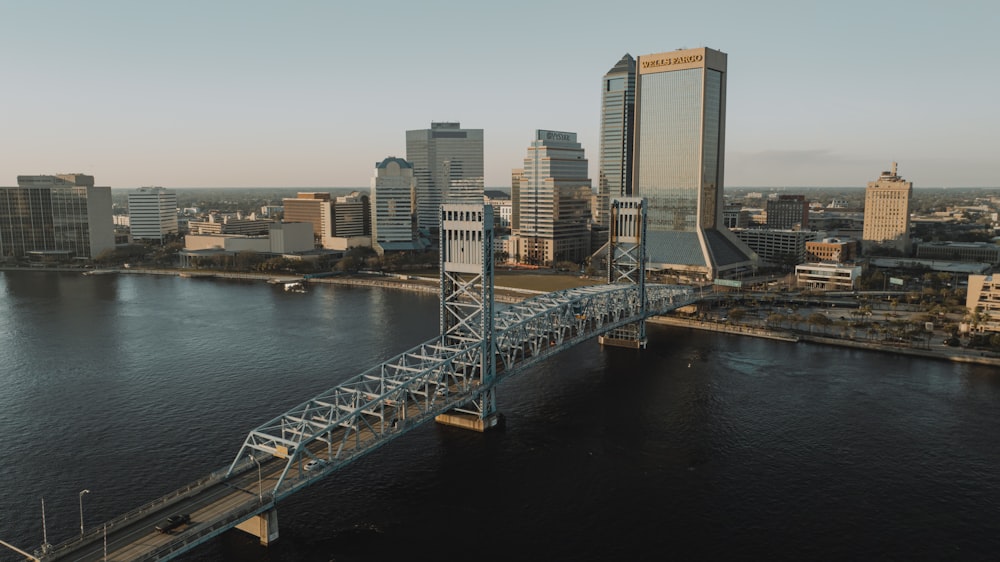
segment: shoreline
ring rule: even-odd
[[[963,348],[923,349],[870,342],[791,332],[782,330],[770,330],[735,324],[722,324],[669,316],[657,316],[646,320],[650,323],[744,336],[757,337],[794,343],[802,342],[912,356],[953,362],[995,366],[1000,366],[1000,357],[983,355],[985,352]]]
[[[784,330],[765,329],[747,325],[718,323],[670,316],[657,316],[647,319],[649,323],[743,336],[756,337],[791,343],[803,342],[913,356],[954,362],[996,366],[1000,366],[1000,357],[989,355],[985,352],[960,348],[924,349],[800,333]],[[303,282],[366,287],[378,287],[437,295],[439,288],[437,279],[408,275],[404,278],[387,276],[360,276],[348,274],[310,279],[305,279],[300,275],[280,275],[257,273],[221,272],[136,268],[114,268],[81,270],[77,268],[22,268],[0,267],[0,271],[57,271],[92,275],[117,273],[124,274],[165,275],[192,278],[247,280],[280,283],[299,281]],[[494,298],[497,302],[517,303],[543,292],[506,287],[494,287]]]

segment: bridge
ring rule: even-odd
[[[57,545],[46,544],[27,559],[42,560],[168,560],[234,527],[253,534],[265,545],[278,538],[277,506],[281,500],[349,466],[352,462],[432,421],[484,432],[500,423],[496,408],[496,389],[504,380],[524,372],[546,358],[597,336],[603,344],[645,347],[644,319],[694,303],[699,299],[691,287],[646,284],[643,280],[645,211],[642,199],[626,198],[613,201],[607,284],[570,289],[538,296],[495,311],[493,302],[492,215],[490,206],[450,205],[442,206],[440,335],[369,369],[251,430],[231,463],[183,487]],[[166,533],[157,532],[156,526],[174,514],[188,514],[191,520]]]

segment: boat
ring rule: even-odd
[[[284,291],[289,292],[304,293],[306,292],[304,284],[299,281],[294,282],[287,282],[283,284]]]

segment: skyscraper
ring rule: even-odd
[[[406,131],[406,160],[412,164],[416,185],[417,222],[419,227],[432,232],[437,232],[441,203],[482,204],[484,185],[483,129],[462,129],[459,122],[431,122],[431,129],[412,130]]]
[[[388,157],[376,164],[375,175],[371,180],[372,214],[372,236],[373,246],[380,255],[388,251],[415,250],[413,235],[413,195],[415,183],[412,165],[404,159],[393,157]]]
[[[518,197],[519,252],[522,261],[538,265],[550,264],[560,261],[582,262],[590,252],[590,239],[587,223],[590,215],[591,181],[588,177],[588,162],[583,149],[576,139],[576,133],[541,130],[537,130],[534,140],[527,150]]]
[[[177,212],[177,200],[176,193],[160,187],[141,187],[128,194],[128,210],[130,231],[133,239],[158,240],[161,244],[167,236],[172,234],[176,235],[179,231]]]
[[[723,195],[727,54],[707,48],[699,48],[640,56],[637,63],[636,111],[633,156],[633,196],[646,197],[648,213],[647,242],[648,269],[663,271],[693,280],[736,276],[755,267],[756,255],[724,226],[722,219]]]
[[[635,59],[627,53],[602,79],[602,90],[600,156],[596,211],[596,224],[606,227],[609,225],[609,206],[610,198],[630,195],[632,187],[633,118],[634,114],[636,71]]]
[[[95,186],[93,176],[78,174],[63,175],[17,176],[18,187],[0,187],[0,258],[17,258],[33,256],[45,259],[93,258],[115,247],[112,213],[111,187]]]
[[[909,223],[911,211],[912,183],[903,180],[897,173],[897,164],[893,161],[891,171],[883,171],[877,181],[867,183],[865,199],[865,207],[862,240],[863,253],[867,255],[885,250],[904,256],[910,255],[911,245],[909,234]]]

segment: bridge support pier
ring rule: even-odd
[[[632,337],[615,337],[608,335],[603,335],[598,337],[598,341],[600,345],[605,346],[620,347],[632,349],[645,349],[647,341],[646,338],[639,339]],[[613,332],[617,336],[619,331],[617,330]]]
[[[503,423],[503,415],[495,412],[487,416],[483,417],[476,415],[453,410],[435,417],[436,422],[444,425],[483,433],[491,429],[502,427]]]
[[[279,538],[277,513],[276,509],[272,509],[263,513],[254,516],[238,524],[236,528],[250,534],[259,537],[261,546],[267,546]]]

